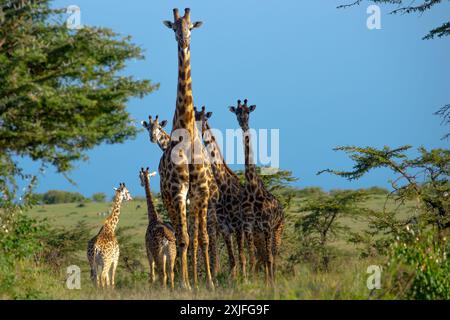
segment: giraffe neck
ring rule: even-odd
[[[193,106],[192,85],[191,73],[190,58],[190,47],[183,49],[178,45],[178,83],[177,92],[176,109],[173,121],[173,125],[172,132],[177,129],[187,129],[192,138],[194,135],[194,131],[195,123]]]
[[[169,145],[170,141],[170,135],[165,131],[161,128],[160,130],[160,134],[158,138],[157,143],[160,148],[162,151],[166,150]]]
[[[153,203],[152,194],[150,188],[149,180],[147,177],[145,180],[144,186],[146,195],[147,203],[148,215],[149,223],[153,223],[157,221],[158,221],[158,216],[155,208]]]
[[[122,200],[123,200],[121,195],[120,192],[116,192],[111,211],[111,213],[107,219],[105,221],[104,226],[111,231],[114,232],[116,228],[119,221],[120,211]]]
[[[256,170],[256,166],[253,159],[253,151],[251,147],[250,138],[250,131],[246,131],[248,132],[243,132],[244,145],[245,157],[245,175],[246,183],[255,191],[260,191],[261,187],[261,182],[258,175]]]
[[[204,141],[206,146],[207,151],[212,160],[211,164],[214,174],[218,180],[225,180],[226,177],[230,177],[234,178],[239,182],[239,177],[230,169],[226,163],[219,146],[213,134],[210,129],[209,123],[206,123],[206,131],[204,135]]]

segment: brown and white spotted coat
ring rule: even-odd
[[[204,256],[206,281],[209,288],[214,288],[211,272],[209,252],[209,237],[207,229],[207,217],[210,203],[211,185],[214,181],[212,174],[207,170],[211,166],[203,156],[203,152],[195,152],[198,147],[202,148],[201,138],[195,126],[193,104],[190,53],[190,44],[191,30],[201,26],[201,22],[190,22],[190,10],[187,8],[183,17],[179,15],[178,9],[173,9],[174,21],[164,21],[165,25],[174,31],[176,40],[178,44],[178,81],[176,105],[171,136],[171,142],[164,152],[160,161],[159,169],[161,185],[161,194],[172,223],[175,227],[179,254],[181,258],[181,282],[183,287],[190,289],[187,254],[189,245],[189,238],[186,211],[186,201],[189,196],[190,203],[190,212],[194,217],[193,249],[194,253],[193,263],[194,277],[194,284],[197,285],[196,271],[197,267],[197,259],[198,235],[200,235],[200,242]],[[187,140],[181,141],[177,135],[181,131],[188,135]]]
[[[210,128],[208,121],[212,114],[211,112],[206,112],[204,105],[200,111],[194,108],[195,112],[196,121],[201,124],[203,140],[208,154],[210,156],[210,160],[216,182],[219,188],[219,200],[216,208],[217,220],[219,229],[224,238],[226,245],[229,259],[231,275],[235,277],[237,267],[236,258],[233,246],[232,236],[234,235],[236,239],[242,274],[246,277],[246,261],[244,249],[244,220],[243,213],[241,209],[241,198],[244,192],[244,189],[240,182],[239,177],[229,168],[224,159],[219,146]],[[252,255],[254,250],[250,250],[251,261],[253,260]],[[249,242],[249,247],[253,249],[253,244]],[[246,229],[251,230],[251,228]]]
[[[249,115],[256,109],[256,105],[247,106],[247,99],[242,105],[239,99],[237,107],[231,106],[230,111],[234,113],[243,132],[244,147],[245,155],[245,189],[242,206],[246,216],[253,216],[254,220],[253,227],[254,242],[259,256],[264,261],[266,282],[273,284],[275,269],[275,259],[278,253],[285,221],[283,209],[279,202],[264,186],[262,181],[258,175],[256,170],[256,166],[253,160],[253,152],[251,148],[249,125]]]
[[[155,265],[158,272],[161,283],[165,289],[167,282],[167,276],[170,275],[170,285],[173,290],[174,286],[174,269],[176,257],[176,239],[173,231],[165,224],[161,220],[154,206],[150,186],[150,177],[156,174],[156,172],[150,173],[148,168],[145,169],[141,168],[139,175],[141,182],[141,186],[144,186],[147,201],[148,217],[148,225],[145,236],[146,250],[150,268],[151,283],[155,281]]]
[[[122,201],[130,201],[132,198],[124,183],[120,183],[119,188],[115,189],[115,195],[110,215],[106,219],[102,227],[96,236],[89,241],[87,251],[87,257],[90,265],[91,273],[91,279],[97,286],[106,287],[115,285],[115,274],[120,254],[119,245],[115,235],[115,231],[119,221],[120,211]],[[98,275],[99,268],[101,271],[99,279]]]
[[[216,278],[219,266],[219,259],[217,243],[217,219],[215,216],[215,206],[217,206],[213,203],[218,201],[219,196],[217,187],[213,185],[211,190],[210,205],[210,210],[208,212],[208,219],[207,223],[210,242],[209,250],[211,258],[211,269],[213,278]],[[167,123],[166,119],[160,122],[157,114],[154,119],[149,115],[149,122],[143,121],[142,124],[149,132],[150,141],[157,144],[163,152],[166,150],[170,142],[170,136],[164,129]]]

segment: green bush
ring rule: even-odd
[[[87,200],[84,196],[77,192],[72,192],[57,190],[51,190],[37,197],[40,198],[41,202],[45,204],[54,204],[67,203],[80,202],[84,202]]]
[[[366,193],[374,195],[385,195],[389,194],[389,190],[385,188],[381,187],[373,186],[362,190],[366,191]]]
[[[412,229],[409,225],[407,231],[394,242],[391,249],[388,267],[392,289],[396,294],[409,299],[433,300],[438,299],[450,300],[450,261],[447,256],[448,252],[449,243],[446,238],[439,239],[436,231],[431,230],[423,231],[419,228]]]
[[[106,197],[107,197],[105,193],[101,192],[97,192],[92,195],[92,200],[96,202],[104,202],[106,201]]]

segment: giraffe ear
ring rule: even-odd
[[[203,22],[201,21],[197,21],[192,24],[191,30],[195,28],[200,28],[203,24]]]
[[[167,120],[163,120],[160,124],[161,127],[165,127],[167,124]]]
[[[249,107],[249,111],[252,112],[256,109],[256,105],[252,105]]]
[[[119,190],[117,188],[113,187],[113,190],[115,191]]]
[[[212,112],[207,112],[206,114],[206,118],[210,118],[212,116]]]
[[[146,128],[148,127],[148,123],[145,121],[141,121],[141,125]]]
[[[173,29],[174,24],[170,21],[166,20],[162,22],[164,23],[163,24],[167,27],[171,29]]]
[[[234,106],[230,106],[229,109],[232,113],[236,113],[236,108]]]

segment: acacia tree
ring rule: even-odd
[[[86,151],[102,143],[120,143],[135,136],[137,131],[126,109],[126,104],[130,98],[143,96],[158,88],[148,80],[137,80],[122,73],[128,59],[144,59],[141,49],[130,41],[130,37],[120,35],[109,29],[85,26],[78,30],[69,30],[65,24],[65,10],[50,8],[51,0],[0,0],[0,190],[3,194],[3,200],[12,198],[16,189],[16,178],[27,176],[16,160],[21,157],[28,157],[35,161],[40,161],[43,166],[52,165],[62,174],[71,169],[74,161],[87,159]]]
[[[396,8],[390,11],[391,14],[410,14],[415,13],[422,14],[434,8],[439,4],[446,1],[440,0],[424,0],[420,1],[400,0],[367,0],[367,2],[371,2],[380,5],[396,5]],[[432,39],[436,37],[440,38],[441,37],[450,36],[450,22],[446,21],[442,25],[430,30],[428,34],[423,37],[423,39]],[[338,6],[338,8],[347,8],[361,4],[364,0],[357,0],[351,3]]]
[[[317,196],[307,199],[305,203],[299,208],[298,212],[304,214],[297,218],[295,225],[295,229],[299,235],[302,246],[299,251],[293,254],[297,256],[303,256],[307,258],[319,258],[320,266],[327,271],[331,257],[331,251],[330,242],[349,232],[349,228],[341,222],[341,218],[348,217],[355,219],[366,213],[367,210],[361,204],[367,199],[368,195],[365,191],[356,191],[346,190],[327,193],[322,193]]]
[[[416,201],[416,214],[415,218],[426,224],[436,228],[441,239],[450,225],[450,201],[449,197],[450,191],[449,177],[450,173],[450,151],[445,149],[434,149],[429,151],[422,147],[418,149],[419,155],[414,158],[408,158],[406,152],[412,147],[404,146],[394,149],[386,147],[379,149],[369,147],[363,148],[351,146],[346,146],[333,149],[346,152],[355,163],[352,170],[348,171],[331,170],[327,169],[318,173],[328,172],[352,180],[359,179],[368,172],[377,168],[388,168],[396,174],[396,178],[390,182],[393,190],[389,196],[394,198],[400,204],[404,204],[408,200],[412,199]],[[384,225],[392,229],[392,223]]]

